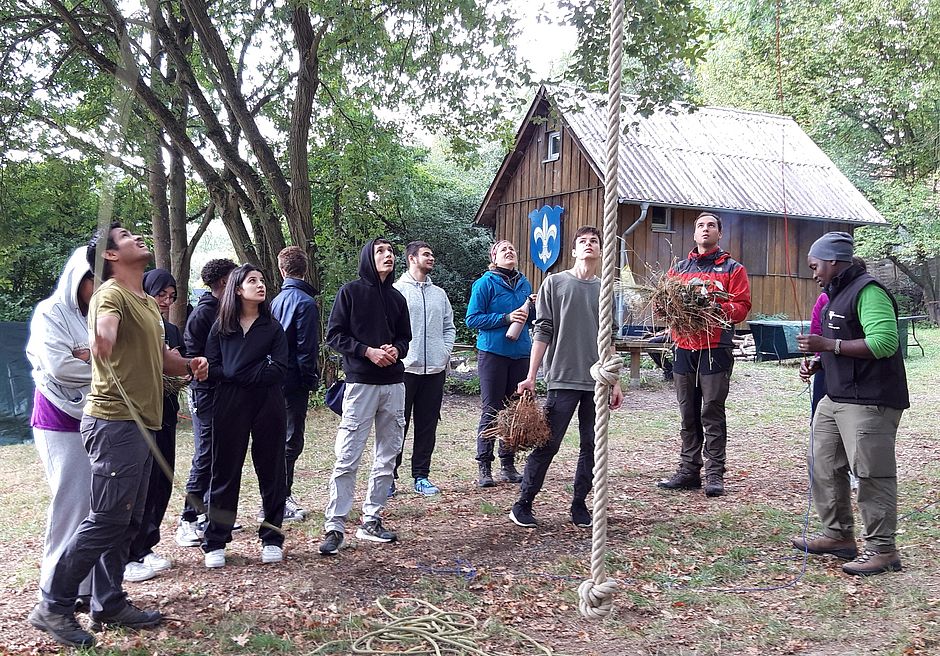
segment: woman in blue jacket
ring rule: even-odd
[[[286,497],[286,472],[285,447],[286,411],[281,387],[287,367],[288,349],[284,331],[270,312],[262,271],[253,265],[245,264],[232,271],[221,300],[218,317],[210,332],[205,351],[209,364],[209,378],[218,383],[215,392],[211,454],[211,475],[208,505],[208,523],[203,540],[206,567],[215,568],[225,566],[225,545],[230,541],[238,502],[242,470],[251,438],[252,459],[259,484],[265,520],[258,529],[262,544],[261,559],[264,564],[282,561],[284,536],[281,531]]]
[[[491,487],[495,485],[491,469],[494,458],[494,441],[482,438],[481,433],[490,426],[498,413],[516,390],[517,384],[527,376],[531,343],[529,331],[535,316],[531,283],[517,268],[517,255],[513,244],[505,239],[494,244],[490,252],[490,270],[474,283],[466,312],[466,323],[469,328],[477,330],[478,369],[481,391],[482,411],[477,434],[477,456],[480,487]],[[499,454],[501,465],[500,480],[517,484],[522,478],[514,465],[514,453],[500,441]]]

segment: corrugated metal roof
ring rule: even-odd
[[[705,107],[690,113],[669,114],[661,110],[646,119],[633,113],[629,100],[621,124],[627,127],[620,140],[619,194],[624,202],[648,202],[652,204],[776,215],[801,217],[882,224],[886,221],[791,117],[723,108]],[[582,98],[566,109],[569,102],[550,91],[551,98],[562,107],[562,116],[600,171],[606,170],[606,101],[595,97]]]

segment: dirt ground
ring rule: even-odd
[[[224,569],[206,570],[199,548],[179,548],[171,538],[182,497],[172,500],[158,552],[174,560],[173,568],[148,582],[125,585],[132,600],[143,608],[159,608],[169,619],[150,632],[103,632],[98,653],[173,654],[310,653],[329,641],[362,635],[382,616],[374,601],[383,596],[420,598],[447,610],[468,612],[482,624],[478,647],[485,653],[541,653],[511,630],[519,630],[559,654],[940,654],[940,588],[938,511],[940,450],[931,420],[937,406],[940,375],[920,356],[908,362],[915,407],[905,414],[898,445],[902,516],[899,539],[905,571],[861,581],[845,576],[833,558],[804,558],[788,546],[788,537],[800,532],[807,507],[806,447],[809,401],[792,365],[738,363],[729,402],[728,495],[710,500],[699,492],[672,493],[656,489],[655,482],[673,471],[677,460],[677,416],[672,388],[647,369],[642,388],[629,390],[624,408],[612,416],[607,570],[620,584],[610,617],[589,622],[578,615],[576,588],[588,574],[592,534],[571,524],[567,513],[578,446],[573,426],[534,506],[540,527],[530,531],[515,526],[506,518],[517,488],[504,483],[493,489],[478,489],[473,454],[478,399],[456,396],[446,397],[432,475],[444,494],[426,499],[409,491],[408,444],[398,493],[386,506],[386,523],[400,533],[398,544],[352,543],[336,557],[324,558],[317,552],[337,418],[324,408],[310,411],[306,451],[297,468],[299,495],[312,518],[288,527],[283,564],[262,566],[253,519],[259,503],[250,463],[245,473],[239,518],[247,527],[234,537]],[[59,651],[53,642],[25,622],[35,598],[47,495],[40,464],[31,445],[0,448],[0,490],[5,519],[0,530],[0,654],[44,654]],[[186,469],[192,449],[188,423],[180,423],[178,462]],[[940,350],[940,333],[921,330],[931,357]],[[367,454],[360,472],[359,503],[370,462]],[[331,646],[330,653],[350,653],[348,644]]]

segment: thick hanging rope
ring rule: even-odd
[[[608,112],[603,239],[604,246],[599,311],[599,326],[597,342],[599,361],[591,369],[592,376],[596,382],[594,399],[596,412],[595,431],[595,452],[591,571],[591,579],[584,581],[579,588],[579,612],[587,619],[601,619],[608,615],[612,608],[615,581],[607,578],[605,563],[607,537],[608,473],[608,456],[609,396],[611,387],[617,382],[622,364],[620,357],[613,353],[611,317],[612,313],[618,214],[618,177],[620,130],[622,53],[624,10],[624,0],[611,0],[608,82]]]

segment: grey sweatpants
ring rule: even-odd
[[[32,428],[36,448],[44,467],[51,498],[47,513],[47,521],[39,584],[40,588],[47,587],[52,571],[69,541],[89,512],[89,491],[91,487],[91,468],[80,432],[63,432]],[[88,597],[91,593],[91,574],[79,586],[79,596]]]
[[[335,463],[329,484],[329,500],[326,507],[324,530],[345,532],[345,522],[352,506],[355,491],[356,475],[373,423],[375,424],[375,457],[362,510],[362,522],[380,519],[380,514],[387,500],[396,460],[403,444],[405,420],[404,416],[405,384],[375,385],[360,383],[346,383],[342,415],[335,442]]]
[[[812,493],[824,535],[834,539],[848,539],[854,537],[854,525],[848,472],[853,470],[859,479],[857,501],[865,532],[863,536],[869,549],[883,553],[894,551],[897,525],[897,472],[895,452],[895,441],[902,410],[880,406],[862,405],[834,402],[826,395],[818,404],[813,423]]]

